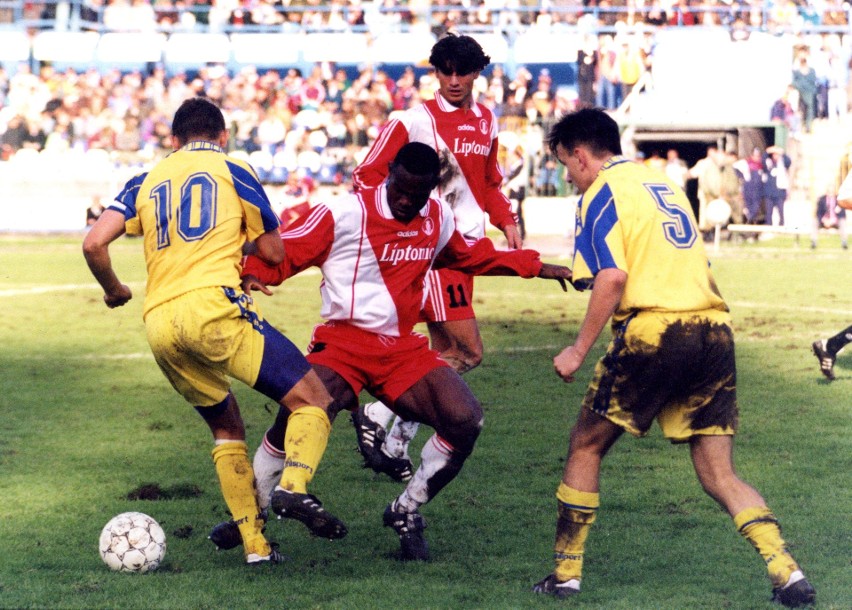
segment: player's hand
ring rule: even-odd
[[[538,278],[549,279],[554,279],[558,281],[564,291],[567,292],[567,288],[566,281],[572,284],[572,271],[565,266],[543,263],[541,269],[538,274]]]
[[[521,237],[517,225],[512,224],[505,227],[503,231],[507,241],[508,249],[519,249],[523,246]]]
[[[105,294],[103,298],[106,305],[110,309],[122,306],[132,299],[132,293],[128,286],[121,284],[115,291]]]
[[[556,374],[566,383],[572,383],[575,379],[574,375],[581,366],[585,358],[573,345],[567,347],[554,358],[554,365]]]
[[[272,291],[256,277],[252,275],[247,275],[241,278],[241,287],[244,293],[251,294],[251,290],[257,290],[268,296],[272,296]]]

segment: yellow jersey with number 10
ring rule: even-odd
[[[143,235],[148,278],[143,316],[157,305],[195,289],[216,286],[236,288],[240,285],[240,264],[243,244],[280,225],[264,190],[251,166],[244,162],[230,157],[219,147],[209,142],[195,141],[174,152],[154,166],[151,171],[132,178],[109,208],[124,213],[128,235]]]
[[[712,278],[701,234],[698,230],[690,204],[684,192],[660,172],[618,156],[607,161],[592,184],[579,200],[576,216],[573,277],[578,286],[588,288],[592,286],[595,275],[602,269],[617,268],[628,273],[624,294],[612,320],[618,322],[636,311],[693,312],[708,310],[729,311]]]

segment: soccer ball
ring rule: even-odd
[[[166,538],[163,529],[152,517],[140,512],[126,512],[113,517],[104,527],[100,534],[99,549],[101,557],[110,569],[123,572],[145,573],[157,569],[166,554]]]

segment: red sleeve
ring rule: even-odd
[[[352,182],[355,191],[378,187],[384,180],[389,172],[389,167],[398,152],[408,141],[408,133],[404,125],[398,120],[394,119],[385,126],[373,144],[363,162],[356,167],[352,175]]]
[[[490,239],[483,238],[469,244],[456,230],[435,261],[433,268],[450,268],[476,275],[498,275],[517,276],[528,278],[537,276],[542,266],[540,255],[537,251],[527,249],[509,250],[496,250]]]
[[[511,210],[511,204],[508,197],[502,192],[503,174],[498,163],[497,155],[499,146],[496,137],[492,142],[491,150],[486,162],[485,190],[482,203],[491,223],[500,230],[504,230],[506,226],[518,224],[518,220]]]
[[[259,258],[253,255],[244,258],[241,276],[253,275],[266,285],[275,286],[309,267],[322,265],[330,252],[334,239],[334,219],[330,210],[323,204],[312,209],[310,213],[299,218],[282,234],[285,250],[285,258],[278,266],[270,266]]]

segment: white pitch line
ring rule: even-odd
[[[74,284],[52,285],[37,286],[28,288],[21,288],[0,290],[0,297],[13,297],[17,296],[41,294],[52,292],[69,291],[81,289],[98,289],[101,287],[96,283],[88,284]]]
[[[11,297],[42,294],[54,292],[64,292],[78,290],[101,290],[100,284],[94,283],[87,283],[85,284],[72,284],[50,285],[34,286],[26,288],[22,288],[6,289],[0,290],[0,297]],[[141,288],[145,286],[145,282],[130,282],[126,284],[132,288]]]
[[[818,307],[804,306],[806,307],[780,304],[776,303],[772,304],[738,301],[732,301],[727,303],[732,310],[738,307],[752,309],[760,309],[764,311],[778,310],[828,314],[845,315],[852,315],[852,307],[845,309],[837,309]]]

